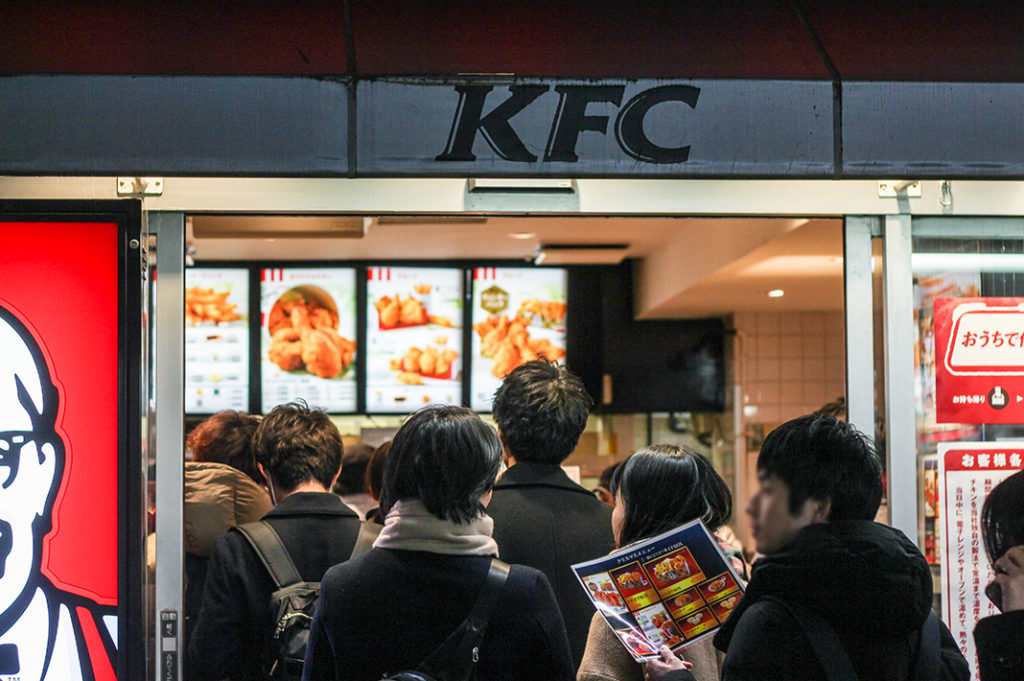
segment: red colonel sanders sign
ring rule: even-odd
[[[110,222],[93,222],[78,214],[75,221],[42,220],[31,214],[16,222],[0,214],[0,433],[0,680],[61,679],[104,680],[127,676],[126,654],[135,644],[126,639],[125,622],[138,616],[136,589],[125,567],[139,562],[128,555],[140,544],[128,534],[134,529],[141,535],[141,525],[129,518],[131,477],[138,486],[141,476],[131,474],[129,449],[135,448],[135,468],[142,468],[137,441],[129,447],[127,423],[138,419],[139,409],[130,403],[126,379],[138,380],[138,370],[127,371],[124,315],[141,316],[141,311],[123,309],[126,257],[123,246],[128,229],[123,215]]]

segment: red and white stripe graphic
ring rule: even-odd
[[[376,267],[374,268],[368,268],[368,280],[391,281],[391,267]]]
[[[284,279],[283,274],[284,270],[280,268],[266,268],[261,271],[261,282],[282,282]]]
[[[474,268],[474,280],[496,280],[497,277],[496,272],[496,268],[491,267],[489,268],[478,268]]]

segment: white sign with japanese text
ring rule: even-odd
[[[971,666],[973,679],[978,676],[978,663],[972,632],[979,619],[999,612],[984,594],[985,587],[994,577],[982,540],[980,521],[984,500],[995,486],[1024,466],[1024,442],[955,442],[939,444],[939,489],[942,556],[941,561],[942,597],[942,617]]]

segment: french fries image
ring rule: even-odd
[[[450,349],[439,349],[428,345],[423,349],[414,346],[410,348],[402,358],[390,360],[390,368],[398,373],[397,380],[404,383],[419,385],[423,384],[423,377],[446,378],[453,362],[458,356],[457,352]]]
[[[511,318],[506,315],[488,317],[485,321],[476,323],[473,327],[482,340],[482,355],[493,358],[491,372],[494,377],[501,378],[525,362],[544,357],[552,361],[556,361],[564,357],[565,351],[544,338],[530,338],[528,328],[529,322],[526,318],[519,316]]]
[[[216,292],[213,288],[190,287],[185,290],[185,322],[193,326],[203,322],[225,323],[239,320],[242,316],[237,312],[238,304],[226,302],[231,291]]]
[[[517,312],[516,316],[532,320],[538,316],[543,327],[552,327],[562,322],[565,318],[567,306],[564,302],[550,301],[541,301],[537,299],[528,299],[521,304]]]

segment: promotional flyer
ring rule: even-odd
[[[938,423],[1024,423],[1024,298],[939,298],[935,300],[936,407]]]
[[[269,268],[262,270],[260,291],[262,396],[263,411],[268,412],[277,405],[299,399],[305,400],[309,405],[330,412],[354,412],[357,406],[355,371],[356,337],[356,289],[355,268]]]
[[[228,409],[242,411],[249,411],[249,270],[242,268],[188,268],[185,274],[185,413],[206,414]]]
[[[369,267],[367,271],[367,348],[366,407],[368,412],[410,412],[430,403],[460,404],[462,397],[462,346],[463,270],[454,268]]]
[[[981,539],[981,513],[984,502],[991,490],[1002,481],[1024,467],[1024,442],[997,442],[939,443],[939,487],[940,517],[943,524],[941,565],[943,619],[971,666],[973,679],[978,677],[978,661],[972,632],[979,619],[999,612],[984,594],[985,587],[993,580],[994,575]]]
[[[666,533],[626,547],[608,556],[572,566],[581,584],[616,636],[638,662],[657,657],[657,649],[663,645],[677,649],[714,633],[727,618],[744,593],[742,583],[714,537],[699,519]]]
[[[471,407],[479,411],[490,411],[494,393],[500,385],[503,377],[524,362],[541,357],[554,361],[563,361],[566,346],[567,270],[554,268],[492,268],[478,267],[473,269],[472,313],[472,364]]]

